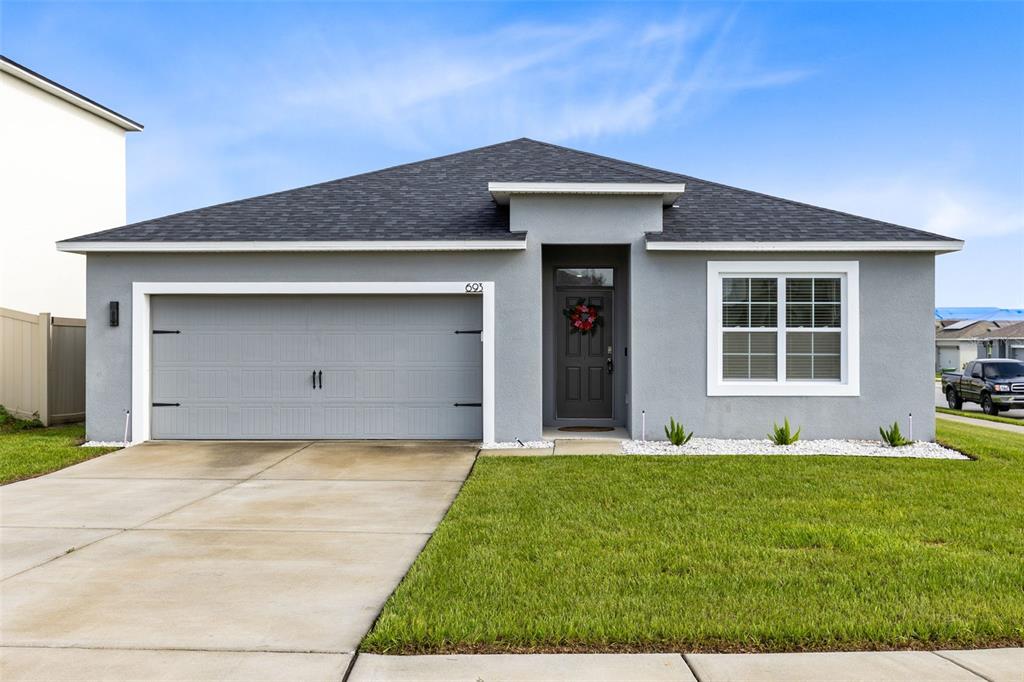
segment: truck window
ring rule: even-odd
[[[970,372],[970,376],[976,378],[982,378],[982,369],[980,363],[975,362],[971,365]]]

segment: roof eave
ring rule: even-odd
[[[488,190],[496,203],[500,205],[509,205],[512,195],[607,195],[630,196],[660,196],[664,206],[673,205],[685,191],[685,183],[609,183],[527,182],[488,182]]]
[[[55,243],[58,251],[81,254],[96,253],[238,253],[261,252],[377,252],[384,251],[423,252],[480,251],[511,251],[526,250],[527,243],[524,235],[524,239],[494,240],[390,240],[307,241],[64,241]]]
[[[124,116],[100,104],[5,57],[0,56],[0,71],[8,74],[35,87],[121,128],[127,132],[140,132],[144,129],[143,125]]]
[[[861,240],[833,241],[646,241],[647,251],[712,251],[735,252],[765,251],[772,252],[930,252],[938,254],[960,251],[965,243],[960,240],[896,240],[874,241]]]

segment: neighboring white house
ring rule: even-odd
[[[0,244],[0,306],[32,313],[47,312],[66,317],[85,317],[85,258],[56,251],[54,242],[80,233],[123,225],[126,219],[126,162],[125,133],[141,131],[143,126],[0,55],[0,148],[3,160],[0,164]]]

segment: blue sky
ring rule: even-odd
[[[128,216],[134,220],[343,176],[524,135],[765,192],[965,238],[965,252],[938,258],[936,304],[1024,307],[1024,3],[908,3],[470,4],[12,2],[0,1],[0,49],[4,54],[147,125],[145,132],[129,136]],[[998,275],[991,285],[979,280],[982,273]]]

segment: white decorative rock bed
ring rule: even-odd
[[[518,441],[498,442],[482,443],[480,449],[551,449],[554,445],[553,441],[538,440],[536,441]]]
[[[687,445],[675,446],[666,441],[649,441],[627,440],[622,442],[622,452],[626,454],[665,455],[795,455],[799,456],[818,455],[922,458],[937,459],[971,459],[961,453],[931,442],[915,442],[907,446],[891,447],[880,441],[828,439],[820,440],[801,440],[791,445],[779,446],[766,439],[722,439],[693,437]]]

